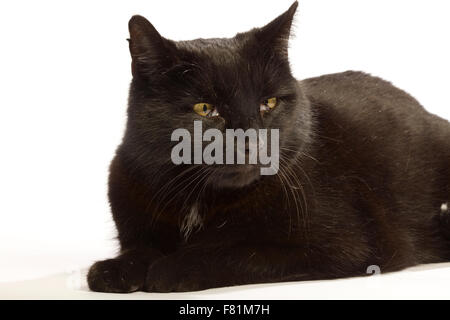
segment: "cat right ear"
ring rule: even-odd
[[[279,16],[274,20],[265,26],[261,28],[260,27],[256,33],[256,36],[261,43],[261,48],[267,48],[273,50],[279,54],[282,58],[287,58],[288,54],[288,44],[291,33],[291,29],[296,11],[299,3],[295,1],[288,10]]]
[[[128,39],[130,52],[132,59],[132,73],[134,77],[144,75],[158,70],[168,62],[170,56],[169,51],[169,45],[167,40],[163,38],[149,21],[143,17],[135,14],[129,21],[129,27],[130,39]]]

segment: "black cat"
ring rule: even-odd
[[[129,23],[133,78],[130,89],[127,130],[110,168],[109,197],[121,247],[121,254],[113,259],[97,262],[89,270],[88,283],[91,290],[109,292],[131,292],[139,290],[154,292],[189,291],[217,287],[256,283],[335,278],[364,275],[369,265],[378,265],[383,273],[419,264],[450,261],[450,249],[447,228],[450,193],[450,123],[426,112],[414,98],[383,80],[360,72],[348,72],[299,81],[292,77],[288,59],[288,41],[292,22],[297,6],[297,1],[286,12],[264,27],[241,33],[230,39],[203,39],[176,42],[163,38],[145,18],[135,15]],[[177,128],[186,128],[192,132],[194,120],[202,120],[204,128],[229,129],[280,129],[280,167],[277,175],[259,175],[259,165],[175,165],[171,160],[171,133]]]

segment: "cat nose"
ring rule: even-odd
[[[260,128],[260,124],[257,118],[252,116],[243,116],[245,117],[240,117],[237,119],[231,121],[231,125],[232,129],[241,129],[245,131],[245,130],[250,129],[258,129]]]
[[[259,140],[259,144],[261,145],[258,145],[258,140],[256,141],[251,140],[247,139],[246,138],[245,149],[246,153],[248,153],[251,151],[249,150],[257,151],[262,147],[264,146],[264,142],[263,140]]]

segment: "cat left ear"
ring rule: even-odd
[[[287,11],[279,16],[274,20],[265,26],[259,29],[256,33],[256,38],[260,41],[263,48],[270,48],[275,49],[277,53],[286,58],[287,58],[288,54],[288,46],[289,38],[291,33],[291,29],[296,11],[298,6],[298,2],[296,0]]]
[[[169,41],[163,38],[149,21],[143,17],[135,14],[129,21],[129,30],[130,34],[129,45],[130,52],[132,59],[132,70],[133,76],[145,75],[154,71],[167,64],[170,59],[171,53],[170,54],[171,48]]]

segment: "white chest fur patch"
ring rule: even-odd
[[[447,203],[443,203],[441,206],[441,212],[443,213],[447,213],[449,210],[449,204]]]
[[[203,227],[203,221],[198,211],[198,207],[195,203],[191,208],[187,215],[184,218],[181,225],[180,231],[182,234],[185,240],[187,240],[192,233],[193,232],[195,232],[199,230]]]

